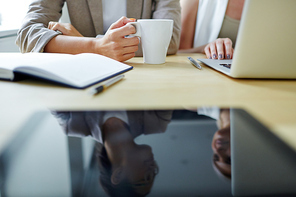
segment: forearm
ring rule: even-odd
[[[194,38],[195,34],[196,18],[199,2],[198,0],[180,0],[181,6],[181,22],[182,26],[181,27],[181,31],[180,44],[179,49],[186,49],[193,48]]]
[[[30,4],[28,12],[23,20],[23,22],[18,32],[16,43],[19,47],[22,53],[31,52],[44,52],[44,47],[48,42],[50,40],[54,37],[58,35],[58,33],[54,31],[49,30],[47,27],[49,21],[58,21],[61,15],[61,11],[65,0],[55,0],[54,2],[51,0],[32,0],[32,3]]]
[[[102,55],[114,59],[118,61],[125,61],[133,57],[138,48],[139,41],[137,37],[126,38],[125,35],[129,35],[135,33],[135,29],[132,25],[126,26],[129,21],[126,17],[123,17],[116,22],[112,24],[106,33],[102,38],[98,38],[84,37],[73,27],[69,24],[65,24],[57,23],[51,28],[56,29],[64,34],[56,36],[48,41],[44,49],[44,52],[55,53],[65,53],[69,54],[88,53],[94,53]]]
[[[57,53],[66,53],[70,54],[87,53],[96,53],[96,52],[94,48],[94,39],[96,38],[80,37],[68,36],[62,35],[58,35],[52,39],[48,42],[44,49],[44,52]]]
[[[26,27],[20,29],[17,36],[16,43],[19,47],[19,48],[22,53],[33,52],[42,52],[44,51],[44,47],[49,40],[58,35],[58,33],[54,31],[52,31],[46,28],[44,28],[42,24],[33,24],[35,25],[24,26]]]
[[[86,118],[88,114],[87,112],[78,112],[60,111],[51,111],[52,115],[56,118],[63,131],[66,135],[79,137],[83,137],[91,135],[91,131],[86,120]]]
[[[181,53],[205,53],[204,49],[206,45],[204,45],[194,48],[182,49],[177,52]]]

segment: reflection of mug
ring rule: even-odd
[[[169,44],[172,36],[173,26],[173,20],[167,19],[141,19],[136,22],[131,22],[130,24],[134,25],[137,31],[134,35],[133,33],[132,36],[137,36],[141,37],[141,39],[143,54],[144,63],[151,64],[160,64],[165,63],[165,60]]]

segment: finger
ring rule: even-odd
[[[217,53],[216,46],[215,42],[211,43],[210,44],[210,50],[212,59],[217,59]]]
[[[62,28],[60,28],[58,23],[56,23],[51,27],[52,28],[50,29],[55,31],[60,29]]]
[[[130,22],[135,22],[137,20],[134,18],[129,18]]]
[[[68,33],[68,29],[67,29],[62,25],[61,24],[56,22],[52,27],[51,30],[57,31],[57,30],[61,32],[63,33],[61,34],[67,35]]]
[[[123,54],[135,53],[138,49],[138,46],[127,46],[129,47],[124,47],[123,50]]]
[[[228,59],[232,59],[233,54],[232,41],[228,38],[227,37],[224,41],[225,55],[226,53],[225,57]]]
[[[224,59],[224,43],[223,39],[217,39],[216,44],[217,51],[218,55],[218,59]]]
[[[208,59],[212,59],[212,58],[209,45],[207,45],[204,49],[204,53],[205,53]]]
[[[135,21],[132,19],[130,19],[124,16],[122,17],[114,23],[111,25],[109,29],[114,29],[122,27],[126,25],[127,23]]]
[[[121,59],[122,60],[118,60],[122,62],[125,61],[126,61],[134,57],[135,57],[135,53],[127,53],[129,54],[124,54]]]
[[[121,38],[125,38],[125,36],[136,33],[136,30],[134,26],[130,25],[125,25],[125,26],[115,29],[112,30],[107,33],[108,34],[110,35],[110,39],[113,40],[117,40]]]
[[[51,29],[52,31],[52,28],[57,22],[50,21],[48,24],[48,29]]]
[[[128,24],[124,26],[117,29],[119,32],[120,30],[122,34],[126,36],[127,35],[135,34],[137,31],[134,25]]]
[[[123,43],[122,41],[122,45],[125,47],[130,46],[138,46],[138,45],[140,42],[138,37],[130,37],[128,38],[124,38]]]

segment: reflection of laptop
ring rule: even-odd
[[[296,17],[296,0],[286,0],[282,1],[276,0],[246,0],[245,3],[242,16],[234,54],[233,60],[198,59],[198,60],[211,67],[223,73],[235,78],[267,78],[296,79],[296,65],[295,60],[296,42],[296,38],[295,34],[296,30],[296,25],[295,21]]]
[[[269,196],[284,196],[283,194],[295,196],[296,192],[296,170],[295,166],[296,162],[295,151],[293,150],[271,132],[264,126],[243,110],[237,109],[232,109],[230,112],[231,128],[231,149],[232,193],[235,196],[258,196],[262,195]]]

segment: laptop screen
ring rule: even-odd
[[[293,185],[296,173],[291,166],[295,166],[295,152],[278,139],[265,127],[244,110],[212,107],[206,107],[193,110],[144,110],[130,111],[126,110],[114,111],[50,111],[38,112],[19,130],[18,134],[0,154],[0,188],[1,196],[130,196],[202,196],[267,195],[267,196],[296,194]],[[274,158],[279,158],[282,162],[273,162]],[[251,181],[256,174],[259,181]],[[257,155],[253,153],[257,149]]]

